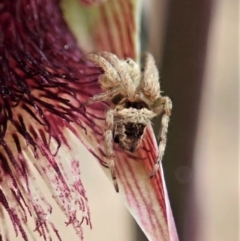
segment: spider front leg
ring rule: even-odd
[[[85,104],[85,105],[89,105],[93,103],[103,101],[107,101],[111,99],[116,95],[118,94],[121,88],[119,85],[118,87],[111,89],[107,91],[94,96],[88,99],[86,103]]]
[[[153,102],[160,96],[160,92],[159,73],[153,57],[150,53],[146,53],[145,56],[145,63],[143,67],[143,71],[141,80],[140,84],[138,88],[147,98],[147,101]]]
[[[116,177],[115,164],[114,160],[113,145],[113,134],[114,116],[114,110],[108,110],[106,116],[106,129],[104,137],[105,137],[105,152],[107,160],[107,163],[110,170],[111,175],[114,185],[116,192],[119,192],[119,190]]]
[[[98,80],[101,86],[101,87],[104,91],[103,93],[96,95],[88,99],[85,105],[89,105],[93,103],[103,101],[107,101],[109,100],[119,93],[122,87],[121,86],[122,81],[115,67],[109,62],[108,58],[104,57],[115,55],[109,53],[105,53],[100,52],[99,54],[93,53],[87,54],[86,58],[91,61],[104,70],[104,73],[99,76],[99,80]],[[101,56],[102,53],[104,56]]]
[[[152,172],[150,176],[151,178],[155,175],[159,168],[165,151],[167,139],[167,135],[168,127],[169,122],[172,108],[172,103],[169,97],[160,97],[157,101],[160,106],[156,106],[155,108],[156,112],[161,113],[158,111],[163,110],[164,112],[161,122],[162,127],[159,136],[158,135],[159,145],[158,156],[154,165]]]

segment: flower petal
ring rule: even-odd
[[[178,239],[174,221],[172,215],[162,170],[156,174],[151,180],[149,176],[152,171],[157,156],[158,150],[156,139],[150,126],[147,131],[141,148],[131,156],[126,154],[123,150],[115,147],[117,176],[121,187],[120,192],[123,195],[126,205],[150,241],[166,240],[177,241]],[[88,27],[89,38],[95,40],[94,47],[89,48],[90,51],[107,51],[115,54],[120,58],[130,57],[134,59],[138,59],[138,49],[139,29],[140,1],[133,1],[129,0],[123,1],[113,0],[109,0],[97,8],[89,9],[87,24],[90,22],[89,26],[97,26],[97,33],[95,28]],[[100,104],[96,104],[87,108],[87,113],[95,114]],[[82,7],[74,5],[76,12],[82,13]],[[103,123],[95,121],[96,126],[100,126],[100,130],[104,128]],[[73,25],[72,28],[78,38],[82,39],[80,34],[77,33],[76,29]],[[103,113],[99,112],[98,117],[104,118]],[[96,147],[100,146],[93,142],[92,146]],[[84,22],[80,22],[85,26]],[[100,153],[104,153],[103,149]],[[100,138],[98,141],[102,142]]]
[[[120,187],[120,193],[123,197],[125,204],[147,237],[151,241],[157,241],[161,240],[168,241],[178,241],[178,238],[174,221],[172,215],[162,170],[157,172],[155,176],[150,180],[150,174],[153,168],[158,152],[155,136],[150,126],[145,134],[143,142],[139,149],[133,154],[128,154],[118,147],[114,147],[115,155],[115,162],[117,173],[118,182]],[[104,160],[104,150],[102,147],[103,138],[99,138],[95,133],[88,129],[88,136],[94,135],[98,140],[97,142],[90,140],[94,149],[94,154],[98,153],[99,160]],[[103,128],[104,121],[95,121],[95,125]],[[90,113],[91,109],[87,107],[87,113]],[[110,173],[107,173],[111,181]],[[95,108],[94,113],[99,108]],[[98,117],[102,114],[99,112]],[[95,150],[96,146],[99,150]]]
[[[121,154],[118,154],[117,164],[117,170],[118,170],[121,188],[121,192],[123,195],[127,206],[144,232],[150,241],[165,240],[177,241],[178,240],[174,222],[172,216],[167,192],[165,186],[163,172],[158,172],[151,180],[149,176],[153,168],[158,152],[154,133],[152,132],[152,128],[149,128],[145,134],[144,140],[139,150],[132,156],[125,157]]]
[[[87,7],[82,5],[76,0],[63,0],[62,3],[63,12],[66,20],[78,40],[79,45],[87,52],[100,51],[106,51],[114,53],[120,58],[132,57],[134,59],[138,59],[139,49],[139,30],[140,24],[139,24],[141,1],[133,0],[108,0],[95,7]]]

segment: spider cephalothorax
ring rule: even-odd
[[[158,169],[164,153],[166,144],[166,135],[168,128],[169,118],[171,114],[172,104],[170,98],[161,96],[159,80],[159,74],[153,58],[151,54],[147,53],[145,57],[145,63],[142,70],[140,68],[138,64],[131,59],[119,60],[116,55],[106,52],[101,52],[96,54],[92,53],[87,56],[87,58],[104,69],[104,73],[98,78],[102,88],[105,92],[94,96],[89,99],[86,104],[87,105],[100,101],[111,101],[116,107],[108,110],[106,114],[105,147],[105,151],[108,163],[114,183],[116,191],[118,191],[118,187],[116,179],[113,148],[113,142],[117,143],[122,148],[133,153],[139,146],[144,135],[145,127],[151,123],[152,118],[162,113],[162,125],[159,137],[159,153],[150,177],[154,176]]]

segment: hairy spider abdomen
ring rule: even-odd
[[[141,123],[126,123],[125,126],[125,133],[128,139],[129,138],[140,138],[142,135],[144,131],[144,128],[147,126]]]
[[[134,152],[137,148],[141,142],[141,140],[145,127],[147,126],[141,123],[132,123],[128,122],[130,123],[125,123],[120,126],[123,128],[119,128],[119,126],[115,129],[114,136],[113,138],[115,143],[119,144],[120,147],[131,152]]]
[[[119,138],[119,146],[123,149],[128,151],[133,152],[137,149],[141,141],[141,140],[139,137],[138,139],[130,137],[130,138],[125,136],[124,138]]]

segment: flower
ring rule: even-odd
[[[138,54],[136,41],[138,30],[138,15],[139,5],[138,1],[127,1],[109,0],[95,7],[83,7],[76,1],[68,2],[77,5],[78,15],[86,20],[76,23],[81,26],[78,34],[72,24],[72,30],[77,36],[80,47],[65,21],[58,0],[18,0],[12,1],[4,0],[0,5],[0,122],[0,175],[1,179],[0,194],[1,220],[5,219],[4,212],[6,211],[12,222],[16,235],[21,234],[24,241],[29,240],[29,233],[28,224],[30,215],[35,223],[35,230],[46,240],[50,234],[50,228],[61,241],[58,229],[51,220],[52,208],[38,184],[33,170],[37,170],[49,188],[55,200],[67,218],[66,225],[72,225],[80,239],[83,239],[82,223],[91,224],[90,213],[84,188],[80,178],[80,172],[79,161],[82,157],[78,150],[78,143],[83,143],[102,165],[106,167],[104,160],[104,152],[101,145],[104,122],[104,114],[106,107],[103,103],[94,104],[86,109],[81,106],[90,96],[101,92],[98,82],[98,77],[103,71],[84,59],[84,54],[92,49],[105,50],[115,53],[120,57],[128,57],[137,58]],[[163,174],[159,172],[153,179],[148,178],[157,153],[157,148],[154,135],[150,127],[142,146],[133,156],[116,149],[117,171],[121,192],[127,206],[147,236],[151,240],[177,240],[175,228],[164,183]],[[69,20],[74,14],[68,15],[67,9],[71,9],[65,1],[62,6],[69,23],[74,21]],[[8,240],[8,232],[3,228],[0,240]],[[82,213],[80,219],[77,214],[79,210]]]

